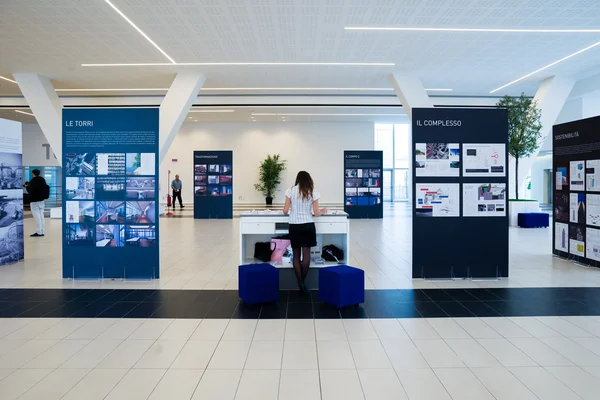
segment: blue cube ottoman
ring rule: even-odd
[[[239,295],[242,300],[249,304],[266,303],[279,301],[279,273],[278,269],[268,263],[263,263],[259,264],[240,265],[238,268],[238,283]]]
[[[339,308],[364,303],[364,271],[360,269],[344,265],[328,267],[319,269],[319,299],[324,302]]]
[[[545,213],[518,213],[518,227],[529,228],[549,227],[549,214]]]

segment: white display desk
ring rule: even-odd
[[[256,262],[254,258],[254,247],[256,242],[270,242],[272,237],[289,234],[289,217],[281,211],[261,211],[246,211],[240,215],[240,264],[246,264]],[[342,211],[333,211],[327,214],[314,218],[319,246],[335,245],[344,251],[344,258],[341,262],[346,263],[349,258],[349,240],[350,232],[349,227],[348,214]],[[274,266],[281,268],[293,268],[290,263],[279,263]],[[316,263],[312,262],[310,267],[319,267],[336,263]]]

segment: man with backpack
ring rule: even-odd
[[[40,170],[35,168],[32,172],[33,177],[29,182],[26,188],[30,196],[31,201],[30,205],[33,216],[36,223],[36,233],[29,236],[33,237],[44,237],[44,218],[45,200],[49,198],[50,187],[47,184],[44,178],[40,176]]]

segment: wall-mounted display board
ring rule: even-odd
[[[14,263],[24,259],[24,237],[23,214],[23,177],[22,154],[22,123],[13,121],[0,119],[0,244],[0,265],[4,265]]]
[[[233,219],[233,151],[194,151],[194,218],[199,219]]]
[[[63,277],[95,279],[105,278],[154,279],[160,275],[158,191],[159,108],[117,109],[63,109]]]
[[[372,219],[383,218],[383,206],[382,202],[383,196],[383,151],[344,151],[344,209],[350,218],[357,218]]]
[[[554,193],[553,216],[554,230],[553,251],[555,255],[600,268],[600,181],[600,117],[595,117],[553,126],[553,147]]]
[[[509,230],[507,210],[507,165],[508,117],[506,109],[468,109],[430,108],[426,109],[413,109],[412,120],[412,143],[414,154],[413,185],[413,278],[492,278],[508,276],[509,250]]]

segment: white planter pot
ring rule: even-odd
[[[509,207],[509,226],[518,226],[518,214],[521,213],[538,212],[542,212],[539,206],[539,202],[535,201],[508,201]]]

